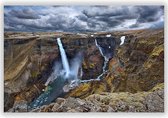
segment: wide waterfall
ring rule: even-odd
[[[61,41],[60,38],[57,38],[57,41],[59,48],[61,56],[63,67],[66,73],[65,77],[67,78],[68,77],[70,73],[70,69],[67,57],[64,49]]]

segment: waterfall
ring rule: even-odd
[[[95,38],[95,43],[99,50],[101,54],[104,58],[105,60],[103,66],[103,72],[104,72],[107,64],[109,60],[103,53],[102,49],[97,42],[97,40]]]
[[[57,38],[57,41],[59,48],[61,56],[63,67],[66,72],[65,78],[66,77],[68,77],[70,73],[70,69],[67,57],[64,49],[61,41],[60,38]]]
[[[29,105],[30,108],[36,108],[50,103],[55,99],[60,96],[72,89],[79,85],[78,72],[79,68],[80,69],[83,59],[83,53],[78,53],[75,57],[75,58],[70,61],[70,65],[69,65],[67,57],[61,41],[60,38],[57,38],[57,42],[59,47],[60,53],[61,55],[62,63],[61,65],[60,61],[54,63],[53,70],[53,71],[48,79],[45,84],[46,88],[42,94]]]
[[[97,81],[101,80],[101,77],[107,72],[106,67],[108,63],[109,60],[110,59],[106,57],[103,53],[102,49],[99,44],[98,44],[96,39],[95,38],[95,43],[99,50],[101,54],[104,58],[104,60],[103,69],[102,67],[103,71],[96,79],[82,80],[81,79],[81,83],[83,83],[91,81]]]

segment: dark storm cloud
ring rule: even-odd
[[[16,17],[15,18],[11,17],[5,17],[4,19],[6,23],[5,24],[5,30],[10,31],[8,30],[19,31],[44,31],[49,28],[48,26],[42,23],[36,22],[35,22],[33,18],[33,20],[31,19],[20,19]]]
[[[86,29],[83,27],[82,26],[78,20],[79,19],[71,18],[70,17],[63,15],[58,15],[60,14],[56,15],[55,15],[49,18],[46,22],[52,25],[50,26],[55,30],[69,31],[73,31],[71,32],[76,31],[83,31]]]
[[[107,31],[132,29],[155,28],[162,28],[164,25],[164,17],[163,19],[164,11],[164,7],[162,6],[120,6],[116,7],[108,6],[51,6],[53,7],[45,6],[47,7],[41,6],[36,7],[30,6],[25,7],[27,6],[7,7],[9,6],[5,7],[4,15],[5,27],[4,29],[7,31],[65,31],[74,32],[97,31]]]
[[[11,10],[9,13],[10,15],[21,19],[39,19],[40,18],[38,14],[37,14],[33,11],[29,9],[24,9],[22,10]]]
[[[137,21],[141,23],[146,22],[151,22],[156,21],[161,17],[157,14],[161,11],[162,8],[161,7],[151,6],[150,7],[146,6],[141,6],[143,7],[136,7],[136,11],[138,15],[139,14],[138,20]]]
[[[81,14],[77,16],[78,19],[83,21],[87,21],[88,19],[88,18],[85,14]]]
[[[108,7],[101,7],[103,8],[99,7],[101,8],[96,7],[95,9],[95,7],[90,11],[89,9],[81,11],[84,13],[82,14],[84,14],[88,17],[105,16],[103,17],[115,16],[119,16],[123,15],[128,14],[128,8],[126,7],[122,7],[121,9],[115,8],[117,9],[111,9]]]
[[[83,14],[77,17],[79,18],[79,19],[88,23],[88,27],[89,26],[93,27],[101,22],[102,24],[102,21],[105,25],[106,24],[104,28],[104,30],[106,26],[106,29],[113,27],[115,27],[121,24],[122,24],[122,22],[128,19],[132,19],[137,18],[137,15],[133,14],[131,14],[129,13],[129,9],[126,7],[119,8],[115,9],[111,9],[108,7],[104,7],[100,9],[96,8],[91,10],[92,11],[88,10],[83,10],[82,12]]]

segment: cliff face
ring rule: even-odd
[[[85,97],[94,93],[99,93],[108,91],[111,92],[128,92],[135,93],[139,91],[147,91],[149,90],[159,83],[163,83],[164,81],[164,48],[163,44],[164,40],[164,34],[163,30],[157,30],[155,31],[144,31],[130,32],[126,32],[126,40],[124,44],[125,45],[119,46],[119,44],[116,48],[114,57],[109,61],[108,68],[108,72],[105,76],[103,80],[96,82],[94,82],[94,81],[82,84],[74,90],[70,91],[68,95],[68,96],[77,97],[81,97],[81,98]],[[116,37],[120,35],[120,33],[115,33]],[[79,92],[82,91],[84,92]]]
[[[134,92],[141,91],[146,91],[150,89],[156,85],[157,83],[161,83],[164,82],[164,34],[163,30],[157,30],[155,31],[145,31],[134,34],[134,38],[131,38],[127,40],[128,42],[124,45],[118,49],[118,53],[117,54],[119,58],[124,64],[125,71],[126,75],[125,86],[126,91]]]
[[[105,69],[107,71],[103,75],[101,81],[89,81],[81,83],[76,87],[63,95],[57,101],[48,105],[43,106],[39,109],[33,110],[40,112],[52,111],[57,112],[66,111],[70,112],[103,111],[107,111],[111,112],[120,111],[163,111],[164,98],[163,95],[164,86],[163,86],[164,78],[164,30],[147,30],[115,32],[111,33],[112,37],[106,37],[106,33],[97,33],[93,38],[90,35],[82,36],[71,34],[60,34],[63,45],[67,54],[68,59],[71,60],[78,52],[82,52],[84,57],[83,56],[82,68],[83,74],[80,80],[85,80],[96,79],[103,71],[104,62],[105,60],[94,40],[97,39],[97,43],[101,48],[105,56],[109,58],[109,60]],[[43,92],[42,90],[46,89],[44,85],[50,75],[53,71],[54,62],[60,60],[59,50],[57,45],[55,36],[51,37],[44,36],[42,37],[37,37],[19,40],[14,39],[6,40],[5,47],[5,90],[5,111],[10,110],[8,111],[28,112],[27,105],[37,98]],[[127,36],[123,45],[119,45],[121,36]],[[151,89],[156,86],[160,86],[158,90]],[[73,102],[76,106],[69,104]],[[157,109],[158,103],[160,105]],[[69,109],[65,109],[66,106]],[[150,101],[154,100],[154,102]]]
[[[4,60],[5,64],[4,68],[5,72],[4,71],[5,77],[4,84],[5,90],[4,88],[5,93],[4,98],[5,96],[5,105],[5,111],[12,107],[14,101],[26,100],[26,101],[30,102],[36,97],[38,97],[44,87],[44,83],[47,79],[51,72],[52,64],[58,54],[56,51],[54,55],[54,51],[53,49],[51,53],[52,46],[50,45],[46,46],[49,43],[45,43],[44,47],[41,43],[41,40],[40,40],[36,38],[27,38],[25,39],[9,39],[5,40],[5,48],[4,46],[5,52],[5,58]],[[42,45],[42,49],[41,48]]]

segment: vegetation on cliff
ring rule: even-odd
[[[111,34],[116,42],[116,45],[113,57],[109,59],[106,69],[106,71],[101,80],[94,80],[80,83],[78,86],[61,96],[59,96],[64,98],[56,98],[51,104],[42,106],[34,110],[28,109],[28,105],[40,95],[45,89],[45,83],[53,71],[52,67],[54,62],[59,59],[59,51],[55,41],[53,38],[39,37],[29,41],[24,39],[19,40],[13,39],[13,43],[12,43],[14,50],[8,50],[10,55],[5,56],[5,98],[5,111],[20,112],[34,111],[39,112],[99,112],[97,111],[106,112],[164,112],[164,37],[164,33],[163,28],[159,30],[140,30],[132,31],[112,32]],[[95,44],[94,38],[89,35],[84,37],[77,36],[73,34],[61,34],[67,55],[69,59],[72,59],[76,52],[80,51],[84,51],[84,59],[82,63],[83,76],[79,79],[84,80],[94,79],[102,73],[104,59]],[[124,44],[120,46],[120,37],[125,34],[126,39]],[[104,38],[106,34],[98,33],[94,36]],[[12,58],[12,53],[9,51],[16,51],[20,57],[14,56]],[[111,43],[106,37],[107,42],[101,44],[104,46]],[[8,44],[12,39],[6,39],[6,44]],[[25,48],[18,48],[19,45]],[[7,45],[6,50],[9,48]]]

